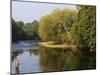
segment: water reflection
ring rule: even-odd
[[[90,52],[90,54],[86,52],[73,48],[61,49],[63,48],[45,48],[37,46],[33,46],[30,44],[30,47],[29,44],[25,44],[30,42],[23,43],[23,42],[22,41],[20,45],[20,43],[16,45],[16,43],[14,46],[12,50],[12,74],[25,73],[29,73],[44,72],[62,71],[76,70],[80,70],[95,69],[96,67],[96,54],[91,54]],[[25,49],[23,46],[26,46]],[[22,46],[22,43],[24,44]]]
[[[74,68],[74,70],[78,68],[79,67],[77,67],[80,55],[79,52],[74,52],[70,49],[60,49],[46,48],[42,48],[42,50],[40,52],[40,63],[44,70],[45,71],[60,71],[69,70],[73,70]]]
[[[55,49],[51,48],[41,48],[40,53],[40,63],[42,67],[43,71],[62,71],[75,70],[79,70],[86,69],[84,70],[89,69],[95,69],[96,65],[95,67],[96,62],[92,59],[94,58],[92,57],[87,54],[87,55],[82,52],[81,51],[77,49],[78,50],[72,49],[57,49],[53,48]]]
[[[35,49],[30,49],[29,52],[31,57],[32,54],[37,55],[39,54],[39,50]]]
[[[23,53],[23,51],[21,50],[17,50],[19,51],[12,52],[12,63],[13,61],[13,60],[17,58],[17,56],[20,56],[18,55]]]
[[[41,72],[41,69],[39,64],[39,60],[38,51],[40,50],[36,49],[29,49],[31,50],[20,52],[19,51],[11,53],[13,54],[12,59],[12,74],[25,73],[30,73],[37,72]],[[19,66],[18,64],[19,62]]]

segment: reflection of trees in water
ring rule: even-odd
[[[21,50],[17,50],[19,51],[12,52],[12,62],[13,62],[14,58],[15,60],[18,55],[23,53],[23,51]]]
[[[84,53],[82,56],[82,52],[81,54],[80,50],[76,50],[75,52],[75,48],[73,52],[72,50],[74,49],[60,49],[46,48],[41,48],[40,53],[40,63],[44,71],[57,71],[72,70],[86,69],[90,69],[88,67],[94,68],[93,67],[92,65],[89,65],[90,61],[93,65],[93,62],[87,59],[91,58],[90,57],[86,55],[84,57]],[[92,58],[91,59],[92,61]]]
[[[29,51],[30,57],[33,53],[33,55],[38,55],[39,50],[37,49],[30,49]]]
[[[87,69],[95,69],[96,67],[96,53],[87,52],[81,51],[81,58],[79,62],[80,64],[79,63],[79,68],[84,70]]]
[[[19,62],[18,56],[23,53],[23,50],[19,50],[21,49],[18,50],[14,52],[12,52],[12,62],[15,61],[15,71],[16,75],[18,75],[20,71],[19,70],[20,60]]]
[[[43,67],[45,71],[59,71],[68,70],[77,69],[76,65],[77,66],[78,65],[79,53],[77,52],[72,52],[71,49],[66,49],[68,50],[64,49],[54,49],[50,48],[52,49],[48,48],[44,48],[46,49],[42,48],[42,50],[40,50],[40,62]]]

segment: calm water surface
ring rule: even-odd
[[[16,67],[15,69],[16,63],[16,61],[19,61],[20,65],[19,66],[19,73],[29,73],[38,72],[42,72],[41,67],[39,63],[39,59],[40,59],[38,54],[39,50],[39,46],[33,46],[32,47],[31,42],[30,42],[20,41],[22,42],[14,43],[12,45],[12,73],[15,74],[16,72]]]
[[[96,67],[96,60],[95,55],[91,56],[88,54],[81,53],[79,49],[79,51],[76,51],[76,49],[58,49],[60,48],[55,49],[51,48],[47,48],[39,47],[38,45],[32,46],[32,42],[36,42],[35,43],[38,41],[21,41],[17,43],[13,43],[12,46],[12,65],[11,70],[12,68],[12,74],[19,73],[30,73],[45,72],[61,71],[77,70],[95,69]],[[19,64],[19,66],[17,70],[16,69],[16,62],[20,63]],[[18,69],[18,73],[17,71]]]

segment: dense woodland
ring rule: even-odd
[[[82,50],[83,50],[88,53],[92,52],[93,53],[95,54],[96,52],[96,7],[94,6],[77,6],[77,10],[65,9],[56,9],[51,13],[48,15],[40,17],[42,18],[38,21],[36,21],[36,20],[31,23],[27,23],[23,24],[25,23],[21,21],[15,21],[12,17],[12,41],[15,42],[19,41],[20,40],[39,40],[48,42],[49,41],[55,41],[55,44],[57,41],[57,44],[74,44],[79,48]]]
[[[28,23],[24,24],[24,22],[20,21],[15,21],[13,18],[12,20],[12,41],[15,42],[22,40],[34,40],[38,39],[39,41],[38,30],[38,21],[36,21],[36,20],[31,23]]]

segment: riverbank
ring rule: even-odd
[[[55,41],[51,41],[47,42],[39,42],[38,45],[49,48],[75,48],[78,47],[73,44],[55,44]]]

